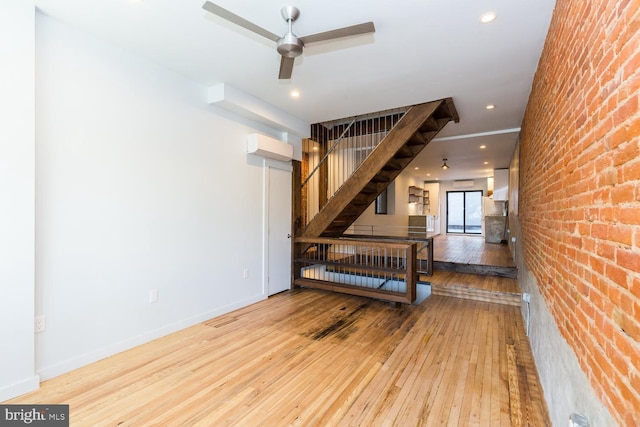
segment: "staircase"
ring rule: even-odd
[[[342,235],[366,209],[411,162],[449,121],[460,121],[451,97],[396,110],[314,125],[312,131],[316,130],[319,161],[306,178],[302,177],[302,165],[294,165],[294,220],[293,285],[323,289],[387,300],[396,303],[413,303],[417,297],[418,265],[417,251],[419,242],[407,239],[349,238]],[[316,213],[305,225],[312,207]],[[306,166],[311,169],[309,161]]]
[[[350,177],[327,202],[313,219],[297,235],[301,237],[340,237],[347,229],[366,209],[376,198],[428,144],[449,121],[459,122],[459,118],[451,97],[410,107],[400,120]]]

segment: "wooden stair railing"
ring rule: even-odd
[[[309,248],[305,251],[295,249],[297,256],[293,261],[295,276],[294,285],[380,299],[398,303],[412,304],[416,300],[417,270],[417,242],[379,242],[371,240],[316,238],[301,238],[294,238],[294,246]]]
[[[452,99],[447,98],[410,107],[397,124],[364,161],[348,180],[323,207],[317,215],[301,230],[295,230],[298,237],[340,237],[376,198],[426,146],[449,121],[459,122],[459,118]]]

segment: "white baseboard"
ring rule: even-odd
[[[0,388],[0,403],[5,401],[19,396],[26,393],[30,392],[39,388],[40,380],[39,375],[34,375],[34,376],[19,382],[10,385],[2,388]]]
[[[194,325],[260,301],[266,299],[267,295],[261,293],[240,301],[188,318],[136,336],[95,350],[64,361],[51,366],[40,369],[36,372],[42,381],[50,379],[65,373],[105,358],[151,341]]]

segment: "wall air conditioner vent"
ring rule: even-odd
[[[454,181],[453,183],[453,187],[457,189],[466,188],[470,188],[474,186],[474,181],[472,180],[461,180],[457,181]]]

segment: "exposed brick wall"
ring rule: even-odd
[[[534,83],[522,127],[520,166],[520,214],[524,262],[536,277],[540,290],[562,334],[573,349],[596,394],[621,425],[638,425],[640,413],[640,77],[640,0],[558,0]]]

